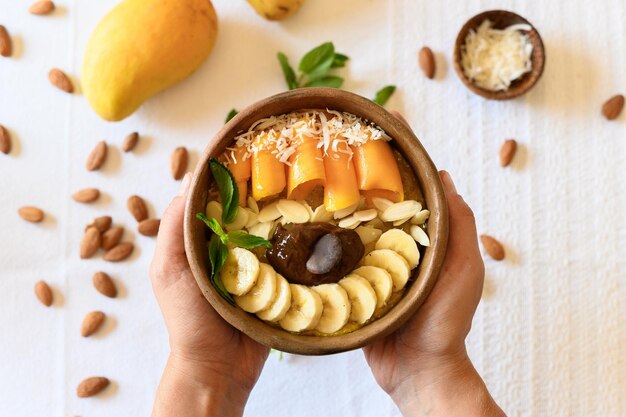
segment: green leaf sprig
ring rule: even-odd
[[[233,109],[232,108],[228,114],[227,115],[224,124],[228,123],[233,117],[237,115],[238,111],[234,108]]]
[[[213,232],[208,245],[209,257],[211,265],[211,283],[221,296],[234,305],[234,301],[231,295],[226,291],[219,275],[228,255],[228,244],[247,249],[259,247],[271,247],[272,243],[267,240],[240,230],[226,233],[216,218],[209,218],[203,213],[197,213],[196,217],[205,223],[208,228]],[[239,201],[239,191],[232,173],[215,158],[210,158],[209,167],[218,188],[222,205],[222,224],[226,225],[232,223],[237,216]]]
[[[284,75],[287,86],[289,90],[304,87],[325,87],[340,88],[343,84],[344,78],[328,73],[333,69],[344,67],[349,57],[343,54],[336,52],[333,42],[327,42],[318,46],[305,54],[298,65],[299,77],[289,63],[287,56],[283,52],[278,52],[277,57]]]
[[[381,106],[384,106],[390,98],[395,91],[397,86],[393,85],[387,85],[377,92],[373,100],[373,101]]]

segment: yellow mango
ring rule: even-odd
[[[81,78],[84,93],[96,113],[106,120],[119,121],[129,116],[144,102],[157,93],[181,81],[193,73],[208,56],[214,45],[217,33],[217,16],[210,0],[124,0],[103,18],[91,36],[85,52]]]
[[[269,20],[282,20],[292,15],[300,8],[304,1],[305,0],[248,0],[249,4],[256,10],[258,14]]]

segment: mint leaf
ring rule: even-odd
[[[229,224],[233,222],[237,214],[239,201],[239,192],[234,178],[229,170],[215,158],[210,158],[209,163],[210,169],[218,187],[223,209],[222,216],[222,224]]]
[[[298,85],[296,81],[296,77],[295,73],[293,69],[289,64],[287,56],[283,52],[278,52],[277,57],[281,66],[289,91],[298,88]]]
[[[396,86],[392,85],[389,85],[384,87],[376,93],[376,95],[373,101],[381,106],[384,106],[387,102],[396,89]]]
[[[228,242],[238,247],[241,247],[246,249],[250,249],[262,246],[268,248],[269,248],[273,245],[267,240],[257,236],[249,234],[243,231],[232,231],[227,234]]]
[[[222,242],[218,236],[214,234],[211,238],[209,245],[209,257],[211,265],[211,282],[214,287],[221,296],[234,306],[235,304],[233,298],[225,289],[219,274],[224,264],[228,254],[228,248]]]
[[[228,114],[226,118],[224,123],[226,124],[227,123],[235,116],[236,116],[238,112],[237,110],[233,108]]]
[[[203,213],[197,213],[195,217],[203,221],[217,236],[221,238],[226,235],[224,232],[217,219],[211,218],[212,219],[207,218],[205,214]]]
[[[344,67],[347,60],[349,60],[349,57],[343,54],[339,53],[335,53],[333,61],[331,65],[331,68],[339,68]]]
[[[313,77],[317,77],[325,74],[332,65],[335,55],[335,49],[332,42],[326,42],[313,49],[304,55],[299,64],[299,70],[304,73]]]
[[[336,76],[323,76],[325,77],[318,78],[310,81],[303,86],[306,87],[325,87],[340,88],[343,84],[344,79],[340,77]]]

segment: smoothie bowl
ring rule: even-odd
[[[447,205],[436,168],[411,130],[384,109],[366,98],[338,89],[312,88],[293,90],[262,100],[240,112],[210,141],[200,160],[191,184],[184,220],[186,253],[193,273],[206,299],[226,321],[258,342],[282,351],[310,355],[328,354],[359,348],[393,332],[414,314],[427,297],[436,281],[445,255],[448,233]]]

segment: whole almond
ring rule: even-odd
[[[134,247],[133,243],[129,242],[122,242],[107,251],[104,256],[104,261],[114,262],[118,262],[123,260],[129,257],[133,251]]]
[[[91,377],[84,380],[78,385],[76,393],[78,397],[83,398],[90,397],[96,395],[105,389],[110,383],[108,379],[104,377]]]
[[[102,234],[102,239],[101,246],[104,250],[108,250],[112,248],[118,244],[123,236],[124,228],[120,226],[116,226],[111,228]]]
[[[106,142],[102,140],[94,147],[88,156],[86,164],[87,171],[92,171],[100,169],[104,163],[107,157],[108,149]]]
[[[42,221],[44,217],[44,212],[40,209],[36,207],[30,206],[25,206],[18,209],[18,212],[21,218],[25,220],[30,222],[37,223]]]
[[[0,152],[4,153],[5,154],[9,154],[11,150],[12,146],[12,142],[9,133],[4,126],[0,125]]]
[[[141,221],[138,225],[138,232],[145,236],[157,236],[160,224],[160,219],[146,219],[148,220]]]
[[[117,289],[113,281],[107,273],[101,271],[97,271],[93,276],[92,281],[94,286],[97,291],[106,296],[114,299],[117,295]]]
[[[615,95],[605,102],[602,108],[602,113],[607,120],[613,120],[617,118],[623,110],[625,99],[623,95]]]
[[[110,228],[112,224],[112,217],[110,216],[101,216],[96,218],[86,227],[96,227],[102,233],[103,233],[110,229]]]
[[[87,314],[84,318],[82,322],[81,329],[81,334],[83,337],[87,337],[93,334],[100,328],[103,323],[105,319],[105,314],[100,311],[94,311]]]
[[[148,212],[147,207],[144,200],[140,197],[136,195],[132,195],[134,196],[129,197],[127,201],[127,207],[132,216],[139,222],[148,219]]]
[[[45,15],[51,13],[55,9],[55,5],[52,1],[48,0],[40,0],[31,5],[28,10],[31,14],[38,15]]]
[[[0,25],[0,55],[6,57],[10,57],[12,53],[12,42],[11,38],[6,29],[3,25]]]
[[[129,152],[133,150],[137,144],[139,139],[139,135],[138,132],[134,132],[130,134],[124,139],[122,146],[122,150],[125,152]]]
[[[171,156],[171,172],[174,179],[178,180],[182,178],[187,170],[188,164],[188,150],[184,147],[179,147],[174,150]]]
[[[74,89],[72,82],[69,78],[64,72],[57,68],[54,68],[49,71],[48,76],[49,80],[51,84],[63,91],[69,93],[73,93]]]
[[[72,195],[73,199],[78,202],[88,204],[86,203],[91,203],[95,201],[99,198],[100,194],[99,190],[95,188],[86,188],[88,189],[83,189],[76,192]]]
[[[505,251],[503,245],[499,241],[492,237],[488,235],[480,235],[480,239],[486,253],[493,259],[499,261],[503,260],[505,257]]]
[[[433,79],[436,71],[436,66],[433,51],[428,47],[425,46],[420,49],[418,56],[419,64],[423,72],[428,79]]]
[[[43,305],[48,307],[52,305],[53,301],[53,295],[51,290],[48,284],[41,280],[35,283],[35,292],[36,296]]]
[[[514,157],[517,149],[517,142],[513,139],[507,139],[501,147],[499,154],[500,166],[505,167],[509,165]]]
[[[84,234],[80,244],[80,259],[86,259],[92,257],[97,251],[101,247],[102,237],[101,232],[95,227],[88,227]]]

